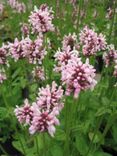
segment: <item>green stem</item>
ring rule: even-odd
[[[65,105],[66,103],[65,108],[65,126],[66,138],[64,147],[64,156],[65,156],[65,155],[70,156],[70,147],[69,149],[70,145],[70,132],[71,126],[70,128],[71,123],[70,116],[71,116],[71,112],[70,105],[72,104],[68,103],[68,98],[67,100],[68,96],[66,99],[66,101]]]
[[[76,28],[77,30],[77,34],[78,32],[79,28],[78,30],[79,26],[80,17],[81,9],[81,4],[82,0],[80,0],[78,6],[78,13],[77,24]]]
[[[98,120],[97,124],[96,129],[95,129],[93,137],[90,143],[88,151],[87,150],[86,156],[88,156],[90,152],[92,149],[92,147],[94,140],[99,128],[100,128],[100,126],[103,120],[103,116]]]
[[[39,135],[35,136],[35,142],[37,150],[37,152],[38,156],[40,155],[38,142],[38,136]]]
[[[18,138],[23,152],[24,156],[26,156],[27,155],[22,141],[19,135],[18,134]]]
[[[43,132],[42,136],[43,135],[42,137],[43,141],[43,156],[46,156],[46,148],[47,150],[46,143],[45,134]]]
[[[102,141],[108,132],[113,123],[114,123],[115,119],[115,114],[111,116],[110,117],[105,128],[102,136],[100,141],[97,146],[94,152],[97,150],[98,150],[98,149],[100,146],[102,142]]]

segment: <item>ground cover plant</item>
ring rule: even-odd
[[[47,0],[1,0],[0,3],[0,155],[3,156],[117,156],[117,151],[117,68],[117,1],[115,0]]]

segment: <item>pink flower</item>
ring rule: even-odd
[[[23,2],[21,3],[16,0],[8,0],[8,4],[9,4],[11,8],[15,10],[15,12],[21,13],[25,13],[26,11],[26,7],[24,3]]]
[[[19,61],[17,60],[24,58],[28,59],[29,63],[35,64],[37,63],[41,64],[46,54],[46,52],[43,46],[43,38],[39,36],[33,41],[29,38],[30,37],[25,38],[20,41],[16,38],[14,42],[15,43],[9,43],[9,52],[11,56],[11,57],[15,59],[15,61]]]
[[[45,80],[45,77],[44,68],[37,66],[33,69],[32,73],[34,77],[40,80]]]
[[[20,41],[16,38],[14,41],[14,43],[9,43],[9,52],[12,58],[16,59],[14,60],[16,61],[21,58],[23,58],[23,54],[22,45]]]
[[[28,24],[24,23],[23,22],[21,29],[21,33],[22,31],[23,36],[28,36],[29,34],[29,28]]]
[[[106,52],[103,54],[103,58],[106,65],[107,68],[108,66],[113,64],[117,56],[117,52],[114,47],[113,45],[109,45],[108,48],[108,52]]]
[[[89,89],[93,89],[96,84],[96,80],[94,79],[95,77],[95,70],[92,65],[90,65],[88,60],[87,59],[86,63],[82,63],[81,59],[79,58],[76,60],[77,59],[73,60],[75,59],[70,60],[66,66],[63,66],[62,73],[62,77],[61,79],[63,83],[63,86],[65,83],[66,87],[66,95],[70,95],[70,93],[73,93],[75,98],[77,98],[80,92],[80,91]]]
[[[51,87],[48,85],[44,88],[40,88],[39,91],[38,96],[36,102],[33,103],[33,109],[34,113],[33,115],[33,119],[31,123],[31,125],[29,129],[30,133],[33,134],[36,132],[47,132],[52,136],[54,136],[55,130],[55,126],[58,125],[59,125],[59,120],[57,119],[57,115],[59,115],[59,113],[63,107],[63,103],[62,101],[63,95],[63,91],[60,85],[58,88],[57,85],[55,82],[52,82],[52,86]]]
[[[75,33],[74,32],[72,36],[72,34],[66,35],[64,37],[62,43],[62,49],[65,50],[67,50],[65,49],[69,46],[71,51],[72,50],[73,50],[74,47],[77,41],[77,37]]]
[[[82,31],[81,30],[80,37],[80,42],[82,46],[82,48],[83,54],[87,56],[96,55],[97,52],[103,50],[107,49],[106,48],[106,43],[105,36],[101,34],[97,35],[99,34],[95,33],[92,29],[89,29],[86,25]]]
[[[23,2],[21,3],[17,2],[16,5],[16,11],[19,13],[25,13],[26,11],[26,7],[24,3]]]
[[[0,3],[0,15],[3,13],[4,7],[2,3]]]
[[[58,72],[61,71],[62,66],[66,65],[67,64],[69,60],[73,59],[78,58],[79,52],[76,50],[75,49],[71,50],[70,46],[67,46],[65,50],[61,51],[60,50],[60,49],[56,52],[55,57],[54,55],[56,61],[58,62],[58,65],[56,66],[54,70]]]
[[[32,135],[33,134],[37,132],[48,132],[53,138],[56,129],[55,128],[56,125],[59,125],[59,121],[57,117],[59,114],[59,113],[63,107],[63,103],[62,101],[63,95],[63,91],[60,85],[59,88],[55,82],[52,82],[52,86],[47,85],[45,88],[40,88],[39,91],[38,96],[36,102],[32,103],[32,105],[30,105],[27,99],[24,102],[24,106],[20,107],[17,106],[17,107],[14,112],[19,122],[24,124],[28,124],[29,126],[29,131]]]
[[[107,47],[106,39],[104,35],[100,33],[98,36],[97,41],[97,47],[98,51],[105,50]]]
[[[31,123],[33,116],[33,110],[27,99],[24,101],[24,106],[20,107],[17,106],[15,110],[14,111],[17,118],[20,123],[23,124],[29,125]]]
[[[58,125],[59,125],[59,121],[56,117],[56,113],[55,115],[53,110],[50,114],[48,111],[46,111],[42,112],[38,110],[38,112],[33,118],[33,120],[29,129],[29,131],[32,135],[33,134],[36,132],[48,132],[53,138],[55,131],[55,126]]]
[[[31,48],[31,52],[28,58],[30,63],[36,64],[37,63],[41,64],[42,62],[42,61],[47,53],[44,47],[43,46],[43,37],[38,36],[34,41],[35,42],[32,42]]]
[[[63,90],[61,86],[57,87],[57,85],[53,80],[51,88],[48,84],[46,87],[47,88],[40,88],[39,91],[38,95],[37,100],[36,102],[39,107],[44,110],[48,110],[50,113],[53,109],[55,110],[56,108],[56,112],[58,116],[59,112],[63,107],[63,102],[61,100],[63,97]]]
[[[31,12],[31,15],[29,17],[29,23],[31,24],[32,28],[32,33],[44,33],[49,31],[53,31],[54,29],[54,24],[53,26],[52,21],[54,17],[53,18],[53,13],[52,8],[48,9],[50,8],[46,5],[41,5],[39,9],[36,7],[35,7],[33,12]]]
[[[116,78],[117,76],[117,62],[116,65],[114,67],[114,72],[113,74]]]
[[[0,69],[0,83],[3,83],[4,80],[6,80],[6,76],[5,71],[4,69]]]
[[[0,64],[3,64],[6,65],[4,64],[8,65],[7,57],[8,55],[8,46],[4,45],[0,48]]]

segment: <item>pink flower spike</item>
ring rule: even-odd
[[[24,106],[20,107],[16,106],[16,109],[14,111],[16,116],[18,120],[21,124],[29,125],[31,123],[33,116],[33,110],[29,103],[27,99],[25,99],[24,102]]]
[[[34,10],[29,17],[29,22],[32,28],[32,33],[44,33],[50,31],[54,31],[54,25],[52,23],[53,17],[54,19],[52,8],[50,8],[46,5],[42,4],[44,5],[41,5],[39,9],[35,6]]]
[[[66,95],[70,95],[70,93],[73,93],[75,98],[77,98],[79,93],[81,92],[79,91],[90,89],[92,90],[96,84],[97,83],[95,79],[94,80],[95,76],[95,70],[92,65],[89,64],[89,60],[86,60],[86,63],[82,63],[81,59],[78,58],[74,60],[70,60],[67,65],[62,68],[62,73],[61,71],[62,76],[61,78],[63,85],[66,85]]]

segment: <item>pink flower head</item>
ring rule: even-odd
[[[100,33],[98,36],[97,41],[97,47],[98,51],[105,50],[107,48],[107,44],[106,39],[104,35]]]
[[[33,41],[29,38],[30,37],[25,38],[20,41],[17,39],[15,39],[14,43],[9,43],[9,50],[11,57],[15,59],[15,61],[20,60],[18,59],[24,58],[28,59],[29,63],[35,64],[37,63],[41,64],[43,59],[44,59],[44,57],[46,54],[46,52],[44,48],[43,47],[43,38],[39,36]]]
[[[10,8],[15,8],[16,6],[16,0],[8,0],[8,4],[12,7]]]
[[[24,101],[24,106],[20,107],[17,106],[17,107],[14,111],[17,118],[20,123],[23,124],[21,123],[28,125],[26,124],[30,124],[32,120],[33,116],[33,112],[32,108],[29,103],[27,99]]]
[[[54,24],[53,26],[52,21],[54,17],[53,18],[53,13],[52,8],[48,9],[50,8],[46,5],[41,5],[39,9],[36,7],[35,7],[33,12],[31,12],[31,15],[29,17],[29,23],[31,24],[32,28],[32,33],[44,33],[49,31],[53,31],[54,29]]]
[[[16,5],[16,11],[19,13],[25,13],[26,11],[26,7],[24,3],[23,2],[21,3],[17,2]]]
[[[63,39],[62,45],[62,49],[65,50],[67,50],[65,49],[69,46],[72,51],[77,41],[77,37],[75,33],[67,35],[66,35],[65,35]]]
[[[87,56],[95,55],[97,51],[105,50],[106,46],[106,42],[105,37],[101,34],[97,35],[99,34],[95,33],[92,29],[89,29],[86,25],[82,31],[81,30],[80,37],[80,42],[83,46],[82,47],[83,54]]]
[[[40,88],[39,91],[37,99],[35,103],[33,103],[33,113],[34,111],[33,119],[31,123],[31,125],[29,129],[30,133],[33,134],[36,132],[47,132],[52,136],[54,136],[55,130],[55,126],[58,125],[59,125],[59,120],[57,119],[57,115],[59,115],[59,113],[63,107],[62,96],[63,98],[63,91],[60,85],[58,88],[57,85],[55,82],[52,82],[52,86],[51,87],[48,85],[44,88]]]
[[[29,62],[34,64],[38,63],[41,64],[42,62],[42,61],[47,53],[44,47],[43,46],[43,37],[38,36],[34,41],[31,46],[31,52],[28,59],[29,59]]]
[[[0,3],[0,15],[3,13],[4,7],[2,3]]]
[[[48,84],[46,87],[47,88],[40,88],[39,91],[38,95],[37,102],[36,102],[39,107],[44,110],[48,110],[50,113],[53,109],[55,110],[56,108],[56,112],[58,116],[59,112],[63,107],[63,102],[61,101],[63,96],[63,90],[61,86],[57,87],[57,85],[53,80],[51,88]]]
[[[38,97],[37,98],[36,102],[32,103],[32,105],[31,107],[27,99],[24,102],[24,106],[20,107],[17,106],[17,107],[14,112],[19,122],[24,124],[28,124],[29,126],[29,131],[32,135],[33,134],[37,132],[48,132],[53,138],[56,129],[55,128],[56,125],[59,125],[59,121],[57,118],[57,117],[59,114],[59,113],[63,107],[63,103],[62,101],[63,95],[63,91],[60,85],[59,88],[55,82],[52,82],[52,86],[51,87],[48,85],[44,88],[39,89]]]
[[[28,36],[29,34],[29,28],[28,24],[24,23],[23,22],[21,29],[21,33],[22,31],[23,36]]]
[[[16,59],[14,60],[16,61],[21,58],[23,57],[23,52],[21,42],[16,38],[14,41],[14,43],[9,43],[9,52],[12,58]]]
[[[5,71],[4,69],[0,69],[0,83],[3,83],[4,80],[6,80],[6,76]]]
[[[0,64],[5,64],[3,65],[8,64],[7,58],[8,54],[8,47],[5,45],[3,45],[0,49]]]
[[[79,94],[80,91],[82,90],[93,89],[96,84],[96,82],[94,78],[95,76],[95,70],[92,65],[90,65],[88,60],[87,59],[86,63],[82,63],[81,59],[79,57],[76,61],[76,59],[74,60],[70,60],[66,66],[63,66],[62,73],[62,79],[61,77],[63,84],[67,85],[66,86],[66,95],[71,95],[69,94],[73,92],[75,98],[77,98]]]
[[[45,77],[44,68],[37,66],[33,69],[32,73],[34,77],[40,80],[45,80]]]
[[[26,11],[26,7],[24,3],[23,2],[21,3],[16,0],[8,0],[8,4],[9,4],[11,8],[15,10],[15,12],[21,13],[25,13]]]
[[[48,111],[44,111],[42,112],[38,110],[38,112],[33,118],[33,120],[29,129],[29,131],[32,135],[33,134],[36,132],[48,132],[53,138],[55,131],[55,126],[58,125],[59,125],[59,121],[56,117],[56,113],[55,115],[53,110],[50,114]]]
[[[113,75],[117,78],[117,63],[114,67],[114,71]]]
[[[106,52],[103,54],[103,58],[106,65],[107,68],[108,66],[113,64],[115,60],[116,58],[117,60],[117,52],[114,47],[113,45],[109,45],[108,48],[108,52]]]
[[[70,59],[75,59],[76,57],[76,60],[79,54],[80,53],[76,50],[75,49],[71,50],[70,46],[67,46],[65,50],[61,51],[59,50],[61,49],[58,50],[54,57],[55,57],[55,59],[58,63],[59,64],[55,67],[55,71],[59,72],[60,71],[61,71],[62,66],[66,65]]]

